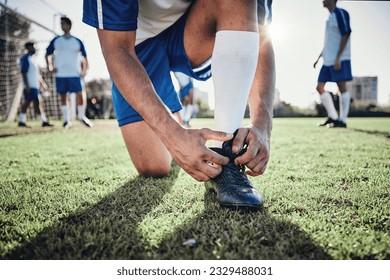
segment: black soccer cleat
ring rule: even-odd
[[[50,122],[42,122],[42,127],[52,127],[55,125],[48,123]]]
[[[22,122],[18,122],[18,127],[31,128],[33,127],[26,125],[26,123]]]
[[[329,117],[327,117],[325,121],[321,123],[318,123],[318,126],[326,126],[334,123],[338,121]]]
[[[66,120],[63,124],[63,127],[66,129],[68,129],[72,127],[72,123],[67,121]]]
[[[333,124],[328,124],[327,127],[330,128],[347,128],[347,124],[345,122],[338,120],[332,123]]]
[[[230,162],[226,165],[222,167],[222,172],[215,178],[205,183],[206,189],[216,192],[219,204],[223,207],[232,208],[240,210],[259,210],[263,204],[263,197],[253,186],[249,180],[245,172],[245,166],[239,166],[234,163],[235,158],[245,153],[246,149],[241,150],[239,154],[232,154],[231,149],[233,140],[224,143],[222,148],[210,148],[214,151],[222,155],[230,158]]]

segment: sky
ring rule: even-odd
[[[320,64],[315,70],[312,65],[322,50],[325,26],[325,22],[329,15],[328,10],[323,7],[322,0],[273,0],[273,20],[271,26],[276,63],[276,86],[280,93],[281,99],[295,106],[306,107],[319,97],[315,90]],[[390,1],[338,1],[338,6],[347,10],[350,15],[352,32],[351,36],[352,70],[354,76],[378,76],[378,103],[382,105],[390,105]],[[101,52],[96,30],[82,23],[82,0],[0,0],[20,13],[61,34],[59,22],[59,12],[67,15],[73,22],[71,33],[83,41],[87,51],[90,68],[86,80],[102,78],[107,79],[109,75]],[[54,35],[33,24],[30,37],[38,42],[38,55],[41,66],[45,66],[44,59],[45,48]],[[199,82],[194,84],[203,91],[214,93],[211,80],[207,82]],[[327,86],[331,90],[335,90],[335,86],[331,84]]]

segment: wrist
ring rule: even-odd
[[[172,143],[180,136],[184,129],[180,124],[175,118],[175,116],[170,115],[172,116],[167,116],[167,118],[160,118],[157,123],[151,124],[153,123],[148,123],[148,124],[152,129],[159,137],[164,144],[168,147]]]
[[[267,119],[269,120],[264,120],[264,118],[261,122],[257,122],[251,121],[249,125],[250,127],[255,129],[263,134],[264,134],[269,137],[271,136],[272,128],[272,118]]]

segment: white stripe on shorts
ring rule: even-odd
[[[268,0],[266,0],[264,1],[265,15],[264,20],[264,24],[267,25],[269,20],[268,17],[269,19],[269,13],[270,13],[268,5]]]
[[[211,64],[211,58],[210,58],[202,64],[196,68],[192,69],[194,70],[192,71],[196,73],[201,71],[205,69],[205,68],[210,66]]]
[[[98,21],[98,25],[99,29],[103,29],[103,21],[102,6],[102,2],[101,0],[97,0],[97,7]]]

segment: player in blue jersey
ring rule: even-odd
[[[61,17],[61,27],[64,33],[62,36],[56,36],[50,43],[46,50],[46,54],[45,56],[48,70],[55,73],[56,77],[56,90],[61,96],[61,110],[65,128],[70,127],[71,123],[68,119],[67,104],[67,94],[70,93],[76,94],[77,98],[77,110],[79,120],[88,127],[92,127],[93,125],[85,115],[86,108],[82,93],[81,77],[85,76],[87,71],[88,65],[87,55],[82,41],[76,37],[71,35],[70,31],[72,27],[72,23],[70,19],[66,17]],[[80,64],[80,53],[83,59]],[[53,61],[52,57],[54,57],[54,64]]]
[[[323,6],[329,10],[330,15],[326,23],[325,40],[323,50],[314,64],[314,69],[320,58],[323,57],[323,65],[319,74],[317,88],[316,88],[320,95],[321,102],[327,111],[328,117],[320,126],[336,127],[347,128],[346,121],[349,111],[351,96],[347,89],[346,82],[352,80],[350,48],[350,33],[351,35],[350,18],[348,12],[336,6],[338,0],[323,0]],[[331,94],[324,89],[327,82],[333,82],[337,83],[340,95],[339,97],[340,103],[340,113],[339,116],[335,108]]]
[[[259,209],[263,203],[263,197],[253,186],[246,175],[259,176],[265,171],[269,159],[272,122],[272,107],[274,91],[274,59],[271,41],[267,34],[266,24],[271,18],[271,0],[195,0],[153,0],[149,1],[127,0],[84,0],[83,21],[96,28],[105,60],[113,82],[113,98],[119,125],[130,156],[140,176],[164,177],[169,173],[172,159],[197,181],[207,181],[207,187],[217,192],[217,198],[221,206],[243,209]],[[212,76],[215,90],[215,131],[207,128],[189,129],[182,126],[175,120],[181,107],[170,76],[170,71],[183,73],[197,80],[205,80]],[[242,128],[243,117],[249,97],[251,123]],[[215,146],[209,149],[205,146],[207,140],[216,140]]]
[[[181,103],[183,108],[180,112],[183,121],[183,125],[187,127],[191,127],[189,123],[192,117],[194,110],[194,106],[193,102],[194,96],[194,87],[193,83],[192,78],[180,72],[175,72],[174,75],[176,78],[179,84],[179,95]]]
[[[32,128],[26,124],[26,115],[27,109],[32,101],[33,101],[35,113],[38,115],[38,119],[42,122],[42,127],[52,127],[53,125],[49,123],[45,115],[42,102],[42,98],[40,94],[40,88],[46,89],[47,87],[39,72],[39,68],[35,60],[34,54],[37,53],[33,42],[26,42],[25,47],[27,53],[23,55],[20,61],[20,68],[22,76],[24,89],[24,97],[25,101],[22,106],[21,111],[19,115],[19,119],[18,126],[21,127]]]

